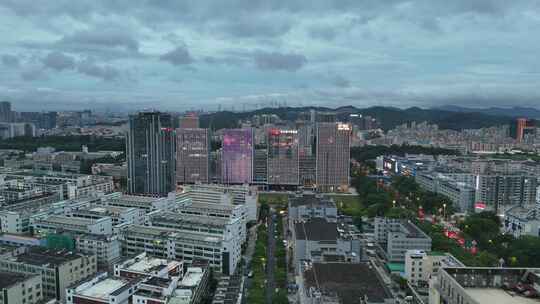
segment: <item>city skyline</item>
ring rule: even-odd
[[[317,105],[334,107],[349,104],[361,107],[376,105],[405,107],[412,106],[432,107],[450,104],[473,107],[504,106],[536,106],[540,97],[540,68],[536,59],[540,43],[533,39],[540,27],[540,8],[535,1],[458,0],[447,3],[432,1],[320,1],[305,3],[294,1],[257,2],[238,0],[224,5],[218,2],[192,3],[163,3],[84,1],[69,4],[59,0],[40,7],[29,1],[6,1],[0,4],[0,19],[3,47],[0,53],[0,99],[11,101],[21,111],[38,110],[83,109],[90,105],[95,109],[127,110],[153,107],[165,110],[188,110],[194,108],[217,110],[218,106],[249,109],[271,101],[286,102],[290,105]]]

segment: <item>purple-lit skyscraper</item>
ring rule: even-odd
[[[223,183],[228,184],[252,183],[253,161],[253,133],[252,129],[228,129],[223,132],[222,153],[222,170],[221,174]]]

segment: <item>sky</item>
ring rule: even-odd
[[[139,0],[0,0],[0,100],[11,100],[14,109],[28,111],[90,109],[125,110],[152,108],[171,110],[250,109],[278,104],[293,106],[354,106],[435,107],[449,104],[469,107],[508,106],[540,107],[540,1],[534,0],[327,0],[229,0],[225,1]]]

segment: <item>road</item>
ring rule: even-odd
[[[251,227],[248,231],[247,248],[243,258],[245,262],[244,267],[245,282],[244,287],[244,295],[242,301],[243,304],[247,304],[246,299],[247,301],[247,293],[246,291],[250,289],[252,279],[247,276],[247,273],[252,269],[250,267],[254,252],[257,238],[257,232],[258,224]]]
[[[275,288],[274,275],[275,253],[275,237],[274,230],[275,224],[273,219],[276,213],[274,209],[270,208],[269,216],[267,218],[267,233],[268,237],[267,252],[267,258],[266,271],[267,275],[266,279],[267,283],[266,288],[266,304],[272,304],[272,296],[274,293]]]

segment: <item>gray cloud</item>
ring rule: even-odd
[[[45,80],[48,79],[48,78],[43,69],[44,68],[33,66],[35,67],[30,67],[22,71],[20,74],[21,79],[25,81]]]
[[[307,58],[303,55],[291,53],[265,52],[255,52],[253,56],[256,65],[259,69],[266,70],[276,70],[295,71],[303,67],[307,62]]]
[[[243,17],[228,19],[223,22],[218,24],[216,28],[225,32],[235,37],[244,38],[272,38],[281,36],[287,33],[292,28],[292,21],[288,18],[278,15],[271,14],[251,15],[250,13],[249,17]]]
[[[77,71],[85,75],[93,77],[99,78],[105,81],[110,81],[118,79],[120,76],[120,71],[117,69],[109,65],[97,65],[94,61],[90,60],[85,60],[78,63],[77,67]]]
[[[65,54],[61,52],[50,52],[46,57],[42,59],[42,63],[43,63],[45,67],[58,71],[73,69],[75,66],[75,59],[71,56]]]
[[[188,65],[194,62],[194,60],[190,54],[188,49],[184,46],[180,46],[175,48],[175,49],[164,54],[159,57],[161,61],[166,61],[174,65]]]
[[[14,55],[6,54],[5,54],[1,56],[1,61],[3,65],[7,67],[16,68],[20,66],[20,62],[18,57]]]
[[[310,27],[308,31],[311,37],[319,39],[328,40],[333,40],[337,35],[337,30],[329,26],[325,26],[317,25],[315,26]]]
[[[351,84],[349,80],[340,75],[334,75],[336,76],[332,77],[331,82],[334,86],[341,88],[347,88],[351,86]]]
[[[540,78],[537,54],[540,42],[530,38],[540,34],[540,4],[534,0],[462,0],[444,1],[422,0],[281,0],[180,1],[116,0],[56,0],[37,6],[34,0],[0,0],[0,35],[2,39],[2,54],[17,55],[20,79],[12,76],[11,70],[0,74],[0,89],[7,98],[15,90],[31,86],[55,88],[49,102],[66,106],[78,97],[85,101],[100,100],[107,106],[121,99],[129,110],[129,103],[154,101],[161,106],[177,106],[180,99],[187,105],[216,104],[219,97],[229,97],[234,105],[238,96],[282,94],[280,98],[289,102],[346,104],[358,102],[405,105],[429,105],[445,102],[464,103],[467,99],[478,101],[478,106],[504,103],[505,97],[508,103],[534,104],[540,94]],[[15,64],[0,55],[0,67],[15,69]],[[474,93],[481,88],[487,98],[469,98],[471,88]],[[88,89],[88,77],[115,81],[103,81]],[[173,69],[163,64],[157,64],[157,60],[184,68]],[[283,77],[282,71],[299,72],[292,77]],[[137,80],[149,85],[144,87],[133,85]],[[318,95],[308,88],[316,88],[325,94]],[[183,82],[182,91],[177,89],[180,78]],[[367,89],[365,94],[354,86]],[[197,75],[186,75],[196,69]],[[133,76],[133,81],[120,81]],[[36,95],[41,100],[43,91]]]
[[[72,47],[78,49],[86,49],[94,47],[108,47],[117,48],[115,47],[123,48],[128,51],[137,52],[139,48],[139,43],[130,35],[132,34],[116,29],[107,28],[103,29],[97,29],[90,31],[79,31],[64,37],[58,43],[68,47]]]

